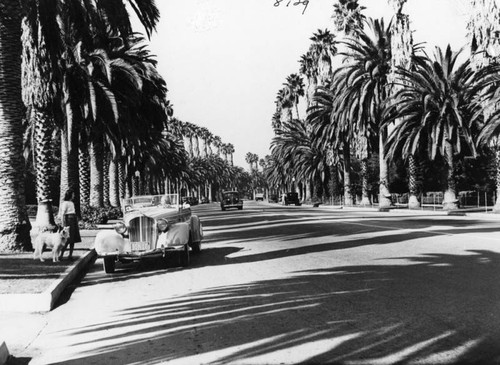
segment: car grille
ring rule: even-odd
[[[152,249],[156,238],[156,227],[155,220],[151,218],[147,217],[139,217],[132,219],[129,223],[129,236],[130,242],[149,242],[149,248]]]

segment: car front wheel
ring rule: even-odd
[[[115,261],[115,257],[109,256],[103,258],[103,266],[105,273],[114,273],[115,271],[115,266],[116,262]]]
[[[193,242],[191,245],[191,247],[193,251],[193,253],[199,253],[201,250],[201,242]]]

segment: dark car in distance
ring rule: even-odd
[[[283,205],[290,205],[292,204],[296,206],[301,206],[301,203],[299,199],[298,193],[293,192],[289,192],[287,193],[282,195],[282,199],[281,201]]]
[[[275,194],[271,194],[269,197],[269,202],[276,203],[280,202],[279,201],[279,196]]]
[[[235,191],[226,191],[222,193],[221,206],[221,210],[224,211],[227,209],[232,208],[237,208],[238,210],[242,210],[243,208],[243,201],[240,197],[240,196],[239,192]]]
[[[197,205],[199,203],[197,198],[192,196],[185,196],[181,198],[181,202],[184,204],[189,204],[191,206]]]

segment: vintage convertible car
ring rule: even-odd
[[[99,257],[103,258],[104,272],[109,273],[114,273],[116,262],[125,262],[138,261],[142,259],[158,257],[164,259],[172,255],[178,255],[181,266],[189,266],[190,249],[195,253],[200,251],[203,234],[202,225],[198,217],[192,214],[190,208],[180,204],[178,194],[168,194],[166,195],[156,195],[138,196],[122,200],[122,207],[124,214],[123,222],[116,223],[113,230],[101,230],[95,237],[95,249]]]

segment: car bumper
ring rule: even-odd
[[[139,260],[143,258],[155,258],[166,257],[176,252],[180,252],[184,250],[184,245],[180,246],[170,246],[163,249],[158,249],[146,251],[128,252],[124,252],[118,253],[116,252],[100,253],[96,256],[101,257],[115,257],[119,260]]]

